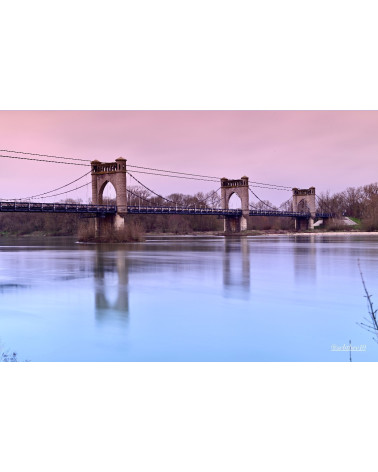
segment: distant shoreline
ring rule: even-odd
[[[185,233],[172,233],[152,232],[144,233],[144,238],[155,237],[231,237],[257,237],[262,236],[266,237],[279,236],[350,236],[378,236],[378,231],[371,231],[371,232],[351,230],[347,231],[317,231],[297,232],[281,230],[249,230],[242,233],[226,233],[218,231],[209,231]],[[17,239],[40,238],[76,238],[76,235],[64,235],[44,234],[40,232],[36,232],[20,235],[8,233],[6,234],[0,234],[0,239],[17,238]]]
[[[364,235],[378,235],[378,231],[365,232],[361,231],[319,231],[297,232],[281,230],[249,230],[242,233],[230,233],[226,234],[218,231],[197,232],[189,233],[164,233],[156,232],[145,233],[146,238],[152,236],[159,237],[170,236],[168,237],[193,236],[197,237],[200,236],[206,237],[219,236],[237,237],[238,236],[290,236],[333,235],[342,236],[357,235],[355,236]]]
[[[277,234],[269,233],[264,234],[268,236],[286,235],[299,235],[304,236],[315,235],[319,236],[320,235],[331,235],[344,236],[357,235],[355,236],[362,235],[366,236],[369,235],[378,235],[378,231],[365,232],[361,231],[324,231],[320,232],[290,232]]]

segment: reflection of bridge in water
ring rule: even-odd
[[[141,245],[140,252],[143,262],[137,257],[130,258],[129,250],[125,249],[115,250],[105,250],[98,248],[94,255],[95,299],[96,318],[100,321],[109,315],[113,314],[126,321],[130,314],[129,297],[129,279],[132,273],[138,273],[145,272],[146,275],[155,276],[157,272],[162,273],[166,270],[172,270],[172,266],[166,263],[164,258],[155,259],[151,254],[152,265],[145,257],[147,249]],[[251,289],[251,259],[254,241],[246,237],[224,238],[220,256],[220,269],[223,274],[222,282],[223,286],[223,296],[227,298],[248,299]],[[297,283],[313,283],[316,278],[316,241],[314,235],[303,237],[295,237],[295,243],[293,249],[294,275]],[[171,244],[163,250],[175,252],[177,248]],[[176,265],[175,269],[186,270],[187,264]],[[205,266],[209,267],[206,258],[203,262]],[[207,249],[212,252],[217,249]],[[206,251],[206,245],[202,248]],[[277,246],[276,250],[281,251]]]
[[[225,296],[227,297],[231,295],[234,297],[248,298],[250,290],[250,257],[249,240],[244,237],[240,238],[225,238],[224,244],[223,261],[223,283]]]
[[[317,265],[317,247],[315,235],[309,235],[305,236],[295,236],[294,238],[295,242],[293,250],[294,250],[294,271],[296,283],[303,284],[312,284],[316,281]]]
[[[225,238],[224,244],[223,265],[223,280],[224,292],[226,297],[242,298],[248,298],[251,287],[251,257],[253,258],[253,240],[245,237]],[[292,249],[293,253],[294,273],[295,282],[299,284],[312,284],[316,281],[317,269],[317,245],[315,235],[307,235],[305,236],[295,236],[295,242]],[[273,240],[269,239],[274,246],[274,250],[280,252],[285,252],[286,248],[275,245]],[[273,264],[271,269],[274,270]]]
[[[100,320],[110,312],[116,312],[126,320],[129,313],[129,300],[128,285],[129,273],[128,263],[125,250],[120,250],[112,252],[108,251],[104,251],[99,248],[95,254],[94,270],[95,282],[95,298],[96,318]]]
[[[104,250],[100,247],[95,251],[94,258],[95,300],[95,306],[96,320],[101,321],[111,314],[127,321],[130,313],[129,296],[129,279],[133,271],[132,266],[134,266],[134,272],[140,274],[142,268],[136,258],[132,264],[128,256],[128,250]],[[225,237],[221,258],[221,269],[223,273],[224,297],[248,298],[250,289],[250,259],[249,242],[246,237],[229,239]],[[164,260],[161,260],[162,264],[161,268],[156,268],[156,258],[152,267],[147,261],[144,269],[147,275],[150,272],[156,275],[156,270],[171,270],[171,267],[164,265]],[[145,249],[141,248],[141,255],[145,254]],[[187,266],[184,264],[182,270]]]

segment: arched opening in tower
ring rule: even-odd
[[[235,193],[233,193],[230,197],[228,203],[228,208],[231,209],[241,209],[242,207],[242,205],[240,197]]]
[[[99,204],[110,205],[115,205],[116,203],[116,191],[112,183],[108,181],[106,181],[102,186],[99,193]]]
[[[310,212],[310,209],[308,204],[306,200],[304,199],[302,199],[298,204],[298,210],[299,212],[308,213]]]

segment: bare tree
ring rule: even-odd
[[[17,353],[15,352],[10,353],[8,352],[1,352],[0,358],[0,362],[18,362]]]
[[[218,193],[214,191],[211,191],[206,194],[207,205],[213,208],[220,208],[221,204],[221,199]]]
[[[277,207],[274,205],[268,200],[261,200],[255,203],[251,203],[250,206],[251,209],[260,210],[277,210]]]
[[[373,339],[378,343],[378,326],[377,315],[378,309],[374,309],[372,299],[372,295],[368,292],[359,261],[358,260],[358,264],[365,295],[364,297],[367,299],[368,310],[369,318],[363,318],[367,322],[363,323],[362,322],[358,323],[360,326],[374,335]]]

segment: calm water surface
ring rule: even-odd
[[[349,361],[349,352],[331,352],[331,345],[348,345],[350,338],[353,346],[366,345],[366,352],[353,352],[353,361],[378,361],[378,345],[372,340],[372,336],[357,325],[368,314],[357,263],[359,258],[368,287],[378,308],[378,236],[309,235],[305,236],[269,236],[241,238],[153,237],[142,243],[123,245],[82,245],[68,239],[0,239],[0,342],[5,349],[17,350],[20,358],[35,361]]]

